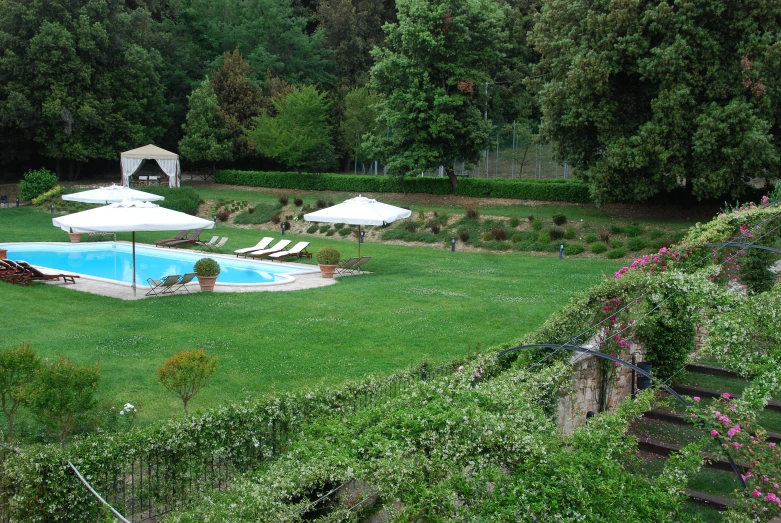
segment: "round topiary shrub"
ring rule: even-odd
[[[335,248],[328,246],[322,248],[318,251],[316,257],[319,265],[338,265],[340,258],[340,254]]]
[[[578,243],[574,244],[569,244],[565,246],[564,251],[564,255],[575,255],[583,253],[585,251],[585,247],[581,244]]]
[[[315,205],[317,209],[322,209],[326,207],[327,207],[327,202],[321,199],[317,199],[319,200],[316,200]]]
[[[585,243],[590,244],[591,244],[597,241],[597,237],[594,233],[590,233],[585,235],[584,239]]]
[[[591,252],[595,254],[599,254],[603,253],[607,251],[607,246],[605,243],[601,242],[596,242],[591,244],[590,248]]]
[[[273,214],[270,219],[273,224],[280,224],[281,220],[281,218],[279,214]]]
[[[22,201],[30,201],[42,194],[54,188],[58,182],[57,176],[52,172],[45,168],[35,170],[31,170],[24,174],[24,180],[20,181],[19,190],[19,195]]]
[[[210,258],[203,258],[194,263],[194,272],[199,276],[210,277],[219,275],[221,270],[220,265],[214,259]]]
[[[493,234],[489,231],[484,233],[483,233],[482,237],[483,241],[489,241],[493,240]]]
[[[478,217],[479,216],[479,212],[476,206],[472,205],[469,205],[465,206],[465,213],[467,218],[473,219]]]
[[[303,200],[300,198],[294,198],[294,205],[299,207],[303,206]]]
[[[542,221],[536,219],[532,221],[532,226],[533,230],[538,231],[539,231],[542,229],[543,225]]]
[[[502,241],[506,240],[507,237],[504,228],[500,227],[495,227],[491,229],[491,233],[493,237],[493,239],[498,241]]]
[[[624,247],[624,242],[619,240],[615,240],[615,241],[610,242],[610,247],[614,249],[619,249]]]
[[[518,217],[511,217],[509,221],[509,226],[513,228],[518,227],[520,221]]]
[[[313,234],[317,232],[319,228],[320,227],[316,224],[312,225],[305,231],[309,234]]]
[[[279,203],[284,206],[288,204],[289,200],[288,196],[283,195],[278,198]]]
[[[552,228],[548,230],[550,235],[551,240],[559,240],[563,238],[564,238],[565,233],[563,230],[556,228]]]
[[[469,240],[470,236],[469,232],[465,230],[463,230],[459,232],[459,238],[460,238],[462,242],[466,242]]]
[[[417,225],[413,222],[408,222],[406,225],[406,227],[407,231],[413,233],[417,231]]]
[[[433,234],[439,234],[439,233],[441,229],[440,225],[437,223],[435,223],[431,225],[430,229]]]
[[[638,251],[645,248],[647,244],[645,239],[639,236],[633,237],[628,240],[626,246],[629,251]]]
[[[551,217],[555,225],[560,226],[566,223],[567,219],[565,215],[561,214],[555,214]]]
[[[537,236],[537,242],[540,243],[547,243],[551,242],[551,237],[549,232],[547,231],[540,231]]]
[[[230,216],[230,212],[226,209],[225,208],[221,208],[216,212],[216,216],[219,221],[224,222],[228,220]]]

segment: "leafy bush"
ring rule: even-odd
[[[641,226],[636,224],[631,224],[626,227],[624,231],[629,237],[633,238],[642,235],[645,229]]]
[[[326,231],[325,235],[326,237],[330,237],[334,235],[336,232],[337,231],[333,229],[329,229],[331,230]]]
[[[270,221],[273,215],[277,214],[278,206],[274,204],[264,203],[260,203],[252,207],[250,207],[238,214],[234,219],[234,223],[239,224],[262,224]]]
[[[624,245],[623,241],[617,240],[613,240],[615,241],[610,242],[610,247],[613,248],[622,248],[625,246]]]
[[[648,237],[651,239],[658,239],[663,237],[664,235],[664,231],[656,228],[653,228],[648,231]]]
[[[345,227],[345,224],[343,223],[337,223],[332,226],[337,230],[340,230]]]
[[[350,234],[351,234],[352,230],[349,228],[343,228],[338,230],[338,234],[341,236],[346,236]]]
[[[0,349],[0,404],[6,416],[8,431],[8,439],[13,442],[14,436],[14,416],[22,402],[22,397],[24,389],[32,384],[34,378],[42,363],[40,359],[28,345],[23,343],[18,349]]]
[[[469,205],[465,206],[465,214],[467,218],[474,219],[478,217],[479,216],[479,212],[476,206],[472,205]]]
[[[492,236],[494,240],[500,241],[504,241],[507,237],[504,228],[500,227],[495,227],[490,230]]]
[[[192,186],[187,186],[176,188],[172,188],[168,186],[151,186],[144,187],[144,191],[165,197],[165,199],[156,203],[162,207],[193,215],[197,214],[199,205],[201,201],[199,194]]]
[[[52,172],[45,168],[35,170],[31,170],[25,173],[24,178],[19,185],[19,193],[21,200],[27,201],[31,201],[35,198],[54,188],[58,182],[57,176]]]
[[[302,207],[303,205],[303,200],[300,198],[296,197],[295,199],[294,197],[294,205],[298,207]]]
[[[78,423],[86,419],[97,403],[95,395],[99,378],[99,366],[92,367],[87,365],[82,366],[73,364],[70,359],[62,356],[50,364],[41,366],[33,380],[23,391],[23,402],[45,428],[46,432],[54,436],[62,444]]]
[[[278,198],[279,203],[283,206],[287,205],[289,201],[289,200],[288,196],[284,195],[283,195]]]
[[[493,240],[493,235],[490,231],[486,231],[488,232],[483,233],[482,238],[483,241],[489,241]]]
[[[602,242],[595,242],[597,243],[592,243],[590,247],[590,251],[595,254],[600,254],[605,252],[609,249],[608,248],[606,244]]]
[[[626,248],[621,247],[623,248],[614,248],[609,251],[606,255],[609,259],[613,259],[620,258],[626,256],[627,252]]]
[[[584,236],[584,239],[585,243],[589,244],[593,243],[597,241],[597,237],[594,233],[589,233]]]
[[[533,230],[538,231],[542,230],[543,224],[541,220],[534,219],[536,220],[532,221],[532,226]]]
[[[564,252],[565,255],[575,255],[583,253],[585,251],[585,247],[582,244],[576,243],[570,244],[565,245]]]
[[[157,372],[158,380],[164,387],[182,400],[186,417],[188,414],[188,403],[207,383],[212,376],[216,373],[218,364],[218,356],[208,356],[202,348],[192,351],[182,351],[171,356]]]
[[[321,199],[317,199],[315,203],[315,207],[318,209],[323,209],[327,207],[328,206],[327,202]]]
[[[542,243],[549,243],[551,242],[551,238],[550,233],[549,231],[540,231],[537,236],[537,242]]]
[[[320,227],[316,224],[314,224],[312,225],[306,229],[306,232],[309,234],[313,234],[317,232],[319,228]]]
[[[598,235],[600,241],[605,243],[609,243],[610,241],[610,233],[607,231],[600,231]]]
[[[316,257],[318,264],[323,265],[338,265],[340,258],[340,254],[334,247],[327,246],[320,249],[317,254]]]
[[[560,226],[566,223],[567,219],[565,215],[561,214],[555,214],[551,217],[555,225]]]
[[[514,243],[520,243],[524,241],[524,236],[520,233],[516,233],[512,235],[511,240]]]
[[[432,233],[435,234],[439,234],[439,233],[441,229],[440,225],[437,223],[433,223],[430,228]]]
[[[417,231],[417,225],[413,222],[407,222],[406,225],[407,232],[408,231],[413,233]]]
[[[642,322],[638,322],[634,328],[639,340],[647,347],[646,361],[653,364],[653,375],[662,380],[666,380],[675,374],[686,362],[695,345],[695,317],[687,311],[687,295],[679,293],[670,293],[661,297],[660,303],[650,303],[646,306],[650,309],[655,308]]]
[[[362,176],[330,174],[225,170],[216,170],[214,180],[218,183],[282,189],[376,193],[398,192],[405,193],[422,193],[442,195],[454,194],[464,196],[488,198],[503,198],[548,201],[561,201],[577,203],[587,203],[592,201],[587,184],[578,181],[558,179],[550,180],[524,179],[492,179],[466,178],[459,181],[458,188],[454,190],[447,178],[408,176]]]
[[[325,224],[320,226],[319,227],[319,232],[321,233],[325,233],[332,229],[330,224]]]
[[[626,244],[627,248],[630,252],[638,251],[646,247],[646,242],[644,238],[637,236],[638,237],[633,237],[628,240]]]
[[[32,199],[31,202],[34,205],[39,205],[62,193],[64,190],[64,186],[57,185],[57,186]]]
[[[460,232],[459,230],[459,238],[460,238],[462,242],[466,242],[469,240],[470,236],[469,232],[465,230],[461,230]]]
[[[770,268],[775,260],[775,255],[770,251],[754,249],[747,249],[740,262],[739,274],[742,282],[747,285],[750,292],[755,293],[760,293],[771,289],[777,281],[777,276]]]
[[[621,234],[625,232],[624,228],[615,224],[611,224],[609,227],[610,233],[615,234]]]
[[[550,228],[549,231],[548,230],[551,240],[559,240],[563,238],[564,238],[564,231],[558,228]]]
[[[281,223],[281,217],[279,214],[275,214],[271,216],[270,220],[273,224],[277,225]]]
[[[519,226],[520,222],[519,218],[514,216],[510,218],[509,222],[509,226],[513,228],[515,228]]]
[[[573,239],[576,237],[576,233],[574,228],[572,227],[567,227],[565,231],[564,237],[567,239]]]
[[[533,222],[535,219],[534,215],[529,215],[527,218],[529,222]]]
[[[198,260],[194,265],[194,272],[199,276],[210,277],[214,276],[218,276],[221,270],[219,263],[214,260],[214,259],[206,257]]]

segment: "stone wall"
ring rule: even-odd
[[[573,353],[570,361],[573,367],[572,380],[572,388],[560,398],[557,414],[557,424],[560,430],[566,434],[570,433],[577,427],[585,422],[588,411],[599,413],[601,409],[601,366],[603,359],[589,354],[579,353]],[[631,369],[620,364],[616,369],[613,386],[609,387],[608,410],[611,410],[631,394]],[[630,362],[634,353],[637,362],[644,361],[645,348],[634,340],[630,340],[631,347],[630,351],[622,356],[624,360]],[[587,348],[594,349],[594,345],[586,345]]]

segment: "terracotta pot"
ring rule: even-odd
[[[81,233],[68,233],[70,238],[70,241],[74,243],[76,243],[80,242],[81,238]]]
[[[218,276],[199,276],[197,277],[200,287],[201,291],[213,291],[217,277]]]
[[[323,278],[333,278],[335,269],[336,269],[337,265],[319,265],[322,275]]]

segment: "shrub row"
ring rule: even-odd
[[[193,215],[197,213],[200,201],[200,197],[196,190],[192,187],[171,188],[166,186],[150,186],[144,188],[145,192],[151,193],[164,196],[165,200],[156,202],[162,207]]]
[[[459,180],[459,184],[454,192],[448,178],[384,176],[359,176],[324,173],[320,174],[304,173],[228,170],[219,170],[214,173],[216,183],[260,187],[296,189],[304,190],[383,193],[391,192],[412,193],[423,193],[441,195],[457,194],[462,196],[519,199],[581,203],[591,202],[588,185],[579,182],[561,179],[549,180],[525,179],[521,180],[467,178]]]

